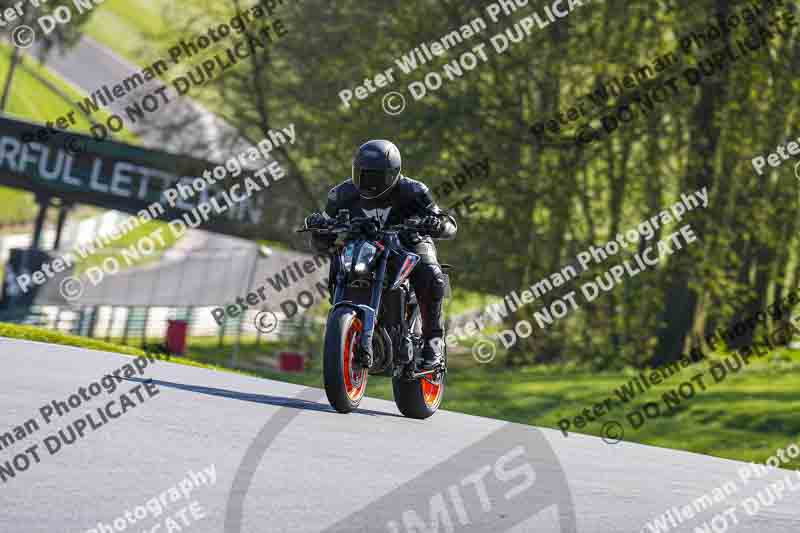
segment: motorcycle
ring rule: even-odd
[[[425,419],[434,414],[441,404],[443,398],[447,368],[446,346],[442,346],[443,363],[432,370],[422,370],[422,327],[420,309],[409,279],[421,257],[402,246],[400,237],[401,232],[425,232],[418,219],[410,219],[401,224],[382,227],[377,220],[369,218],[349,218],[349,211],[342,210],[336,219],[332,219],[324,226],[301,228],[298,232],[310,231],[323,235],[336,235],[338,243],[333,261],[333,281],[332,308],[328,315],[324,342],[323,365],[325,391],[330,405],[340,413],[349,413],[358,407],[364,396],[369,375],[391,377],[395,403],[402,414],[410,418]]]

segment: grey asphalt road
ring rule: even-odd
[[[477,531],[606,533],[652,531],[733,531],[737,533],[790,533],[800,528],[797,492],[787,489],[769,505],[766,489],[785,477],[800,489],[798,473],[782,470],[744,483],[738,474],[744,463],[622,442],[612,446],[597,438],[573,435],[443,411],[425,422],[401,418],[392,402],[366,398],[360,411],[346,416],[331,411],[321,390],[157,361],[144,369],[142,377],[124,381],[113,394],[103,392],[46,425],[39,409],[55,400],[62,401],[133,359],[118,355],[0,338],[0,406],[0,436],[33,418],[41,427],[0,449],[0,472],[16,463],[26,469],[0,482],[0,532],[11,533],[113,531],[150,532],[367,532]],[[98,411],[114,401],[109,411],[117,417],[50,455],[45,442],[87,414],[101,421]],[[709,500],[709,507],[675,527],[653,529],[646,524],[674,507],[681,509],[724,485],[735,488],[721,501]],[[41,462],[27,465],[18,456],[37,444]],[[744,502],[760,493],[764,503],[749,517]],[[703,522],[713,520],[718,529],[703,529]],[[145,393],[144,377],[155,394]]]

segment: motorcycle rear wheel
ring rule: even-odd
[[[353,309],[345,308],[333,309],[328,318],[325,337],[323,370],[326,395],[331,406],[340,413],[349,413],[358,407],[365,393],[368,376],[367,369],[360,366],[355,359],[355,350],[363,328],[363,324]]]
[[[427,376],[413,380],[408,380],[401,377],[393,377],[393,390],[395,403],[402,414],[408,418],[425,419],[433,415],[438,409],[443,399],[445,387],[445,375],[440,375],[437,379]]]

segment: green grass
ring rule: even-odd
[[[458,287],[452,287],[452,282],[451,280],[452,296],[445,301],[445,316],[456,316],[477,310],[483,311],[490,302],[499,301],[499,298],[475,291],[471,291]]]
[[[756,360],[744,370],[716,384],[707,376],[705,392],[699,389],[694,397],[683,402],[672,415],[648,420],[639,429],[632,429],[625,415],[635,407],[651,401],[659,402],[661,396],[706,368],[699,365],[691,366],[623,406],[618,400],[611,412],[576,432],[602,437],[603,424],[614,421],[623,425],[626,441],[683,450],[736,460],[763,462],[776,451],[800,440],[800,375],[797,364],[788,358],[789,351],[782,351],[769,361]],[[613,390],[634,377],[634,372],[598,372],[587,369],[543,366],[519,369],[506,369],[497,362],[486,365],[476,365],[467,354],[453,354],[443,407],[448,410],[557,429],[560,418],[579,416],[582,410],[615,395]],[[37,328],[0,324],[0,336],[21,338],[141,356],[141,350],[51,332]],[[176,358],[172,362],[223,370],[230,358],[230,345],[219,350],[216,339],[190,339],[190,354],[185,358]],[[264,368],[236,372],[322,388],[321,360],[317,346],[311,366],[304,373],[286,374]],[[241,362],[288,348],[288,344],[257,345],[251,340],[246,340],[239,355]],[[371,376],[368,391],[369,396],[392,400],[391,380]],[[800,461],[796,460],[784,467],[800,468]]]
[[[6,323],[0,322],[0,337],[33,341],[59,345],[69,346],[92,350],[115,353],[137,357],[146,355],[145,351],[138,348],[77,336],[52,331],[39,327]],[[170,356],[169,361],[174,363],[197,367],[254,375],[252,372],[238,371],[198,362],[188,358]]]
[[[24,69],[17,68],[6,109],[9,113],[18,115],[25,118],[43,121],[49,117],[48,112],[62,113],[64,104],[62,99],[51,92],[43,84]],[[0,203],[3,207],[0,217],[0,224],[22,223],[33,219],[37,213],[33,194],[10,188],[0,187]],[[11,48],[8,44],[2,43],[0,47],[0,73],[4,84],[8,72]]]
[[[800,440],[800,422],[795,415],[800,407],[800,376],[789,370],[765,367],[752,369],[716,383],[708,376],[705,391],[698,388],[695,397],[683,401],[674,414],[648,420],[638,429],[633,428],[625,416],[647,402],[656,402],[667,412],[661,397],[698,373],[703,367],[691,367],[625,405],[618,401],[611,412],[582,428],[573,428],[577,432],[601,436],[604,424],[614,421],[622,424],[627,441],[690,451],[744,461],[763,461],[778,449]],[[445,407],[454,410],[557,429],[559,420],[580,415],[582,410],[611,397],[616,400],[615,389],[633,377],[618,373],[599,373],[584,371],[560,372],[556,369],[529,369],[512,371],[496,369],[487,371],[472,370],[453,376]],[[502,389],[497,391],[496,383],[503,383]],[[800,466],[796,460],[793,467]]]
[[[167,29],[164,9],[168,7],[168,3],[164,1],[132,0],[106,0],[100,8],[93,11],[92,16],[84,27],[86,33],[135,64],[144,67],[167,53],[167,48],[161,49],[160,38]]]
[[[24,66],[16,68],[7,108],[7,112],[20,118],[40,122],[52,121],[75,109],[72,104],[85,96],[80,90],[50,71],[31,56],[25,55]],[[0,43],[0,70],[4,82],[9,65],[12,48],[8,44]],[[77,111],[74,115],[76,122],[68,130],[89,134],[91,122]],[[69,97],[67,101],[51,90],[34,76],[31,70],[57,87]],[[124,141],[136,141],[136,137],[127,130],[123,130],[114,136]],[[111,115],[106,111],[101,110],[94,114],[94,119],[102,123]]]
[[[0,204],[3,208],[0,214],[0,224],[15,224],[24,223],[34,219],[36,215],[36,210],[35,199],[33,194],[6,187],[0,187]]]
[[[603,425],[615,421],[623,425],[625,441],[683,450],[736,460],[763,462],[778,449],[800,441],[800,378],[795,363],[759,363],[716,384],[710,376],[705,378],[707,389],[703,393],[698,386],[696,396],[682,402],[674,414],[646,420],[639,429],[633,429],[625,415],[648,402],[659,402],[666,413],[661,396],[689,380],[706,367],[692,366],[626,404],[616,401],[613,410],[582,428],[573,428],[569,431],[603,437]],[[443,407],[448,410],[556,429],[561,418],[573,418],[609,397],[616,399],[615,389],[634,377],[633,372],[598,372],[587,369],[566,369],[558,366],[515,369],[506,369],[496,362],[481,367],[464,361],[470,355],[453,356]],[[322,386],[320,362],[317,358],[312,368],[302,374],[277,376],[279,380],[318,387]],[[367,392],[370,396],[392,400],[391,380],[371,377]],[[784,467],[800,468],[800,461],[795,460]]]
[[[36,327],[4,323],[0,323],[0,337],[4,337],[56,344],[117,353],[126,355],[139,356],[144,355],[145,352],[136,348],[114,344],[88,338],[69,335]]]
[[[292,251],[292,249],[287,245],[283,243],[275,241],[270,240],[260,239],[255,242],[261,246],[265,246],[272,249],[276,250],[287,251]]]
[[[105,0],[101,9],[97,9],[84,27],[86,33],[118,54],[139,66],[145,67],[160,59],[167,60],[171,69],[177,68],[169,59],[169,49],[179,43],[181,39],[189,39],[184,28],[180,27],[177,21],[184,19],[186,10],[195,13],[195,17],[208,16],[205,0],[191,0],[178,4],[164,0]],[[203,52],[192,57],[191,64],[199,64],[212,50],[227,42],[229,38],[221,40],[219,44],[206,48]],[[243,7],[249,7],[256,2],[244,2]],[[164,75],[171,79],[172,73]],[[226,19],[220,16],[220,22]]]

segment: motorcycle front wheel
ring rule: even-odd
[[[342,307],[333,310],[329,316],[327,323],[324,346],[324,357],[323,369],[325,390],[330,405],[337,411],[341,413],[348,413],[357,408],[364,396],[368,377],[368,369],[361,367],[355,359],[355,351],[363,330],[363,324],[353,309]]]

